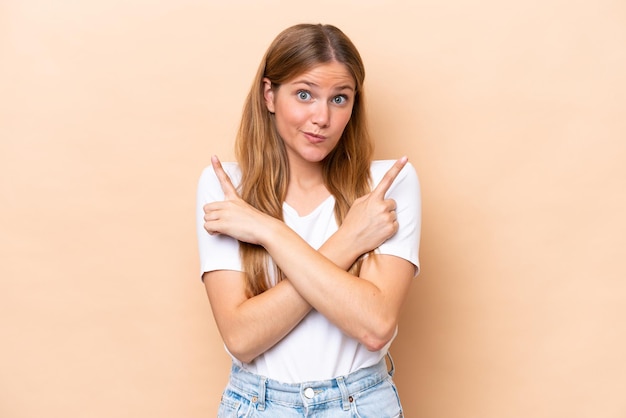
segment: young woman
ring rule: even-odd
[[[233,361],[229,383],[223,394],[218,417],[401,417],[402,410],[398,395],[385,359],[396,333],[399,312],[412,281],[419,271],[420,193],[416,172],[404,157],[396,161],[371,161],[372,149],[366,123],[363,92],[364,68],[360,55],[350,40],[335,26],[302,24],[285,29],[271,44],[262,61],[246,101],[236,143],[237,163],[221,163],[215,155],[199,181],[197,219],[202,276],[219,331]]]

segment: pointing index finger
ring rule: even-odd
[[[215,155],[211,157],[212,166],[219,181],[226,198],[238,196],[237,190],[235,188],[230,178],[223,168],[221,163],[218,157]]]
[[[389,170],[385,174],[381,180],[372,193],[379,196],[383,198],[393,182],[402,169],[408,161],[408,159],[405,155],[395,162]]]

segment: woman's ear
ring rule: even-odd
[[[266,76],[263,80],[263,92],[265,103],[267,108],[270,113],[275,113],[274,100],[274,91],[272,88],[272,83]]]

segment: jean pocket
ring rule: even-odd
[[[218,411],[218,418],[242,418],[249,417],[251,410],[250,405],[251,407],[250,401],[242,395],[227,388],[222,395]]]
[[[376,385],[354,396],[352,404],[353,413],[356,418],[403,418],[403,413],[397,390],[391,378],[389,378]]]

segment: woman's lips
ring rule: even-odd
[[[308,132],[304,132],[305,137],[311,142],[311,143],[316,144],[320,143],[326,140],[326,137],[322,135],[312,133]]]

